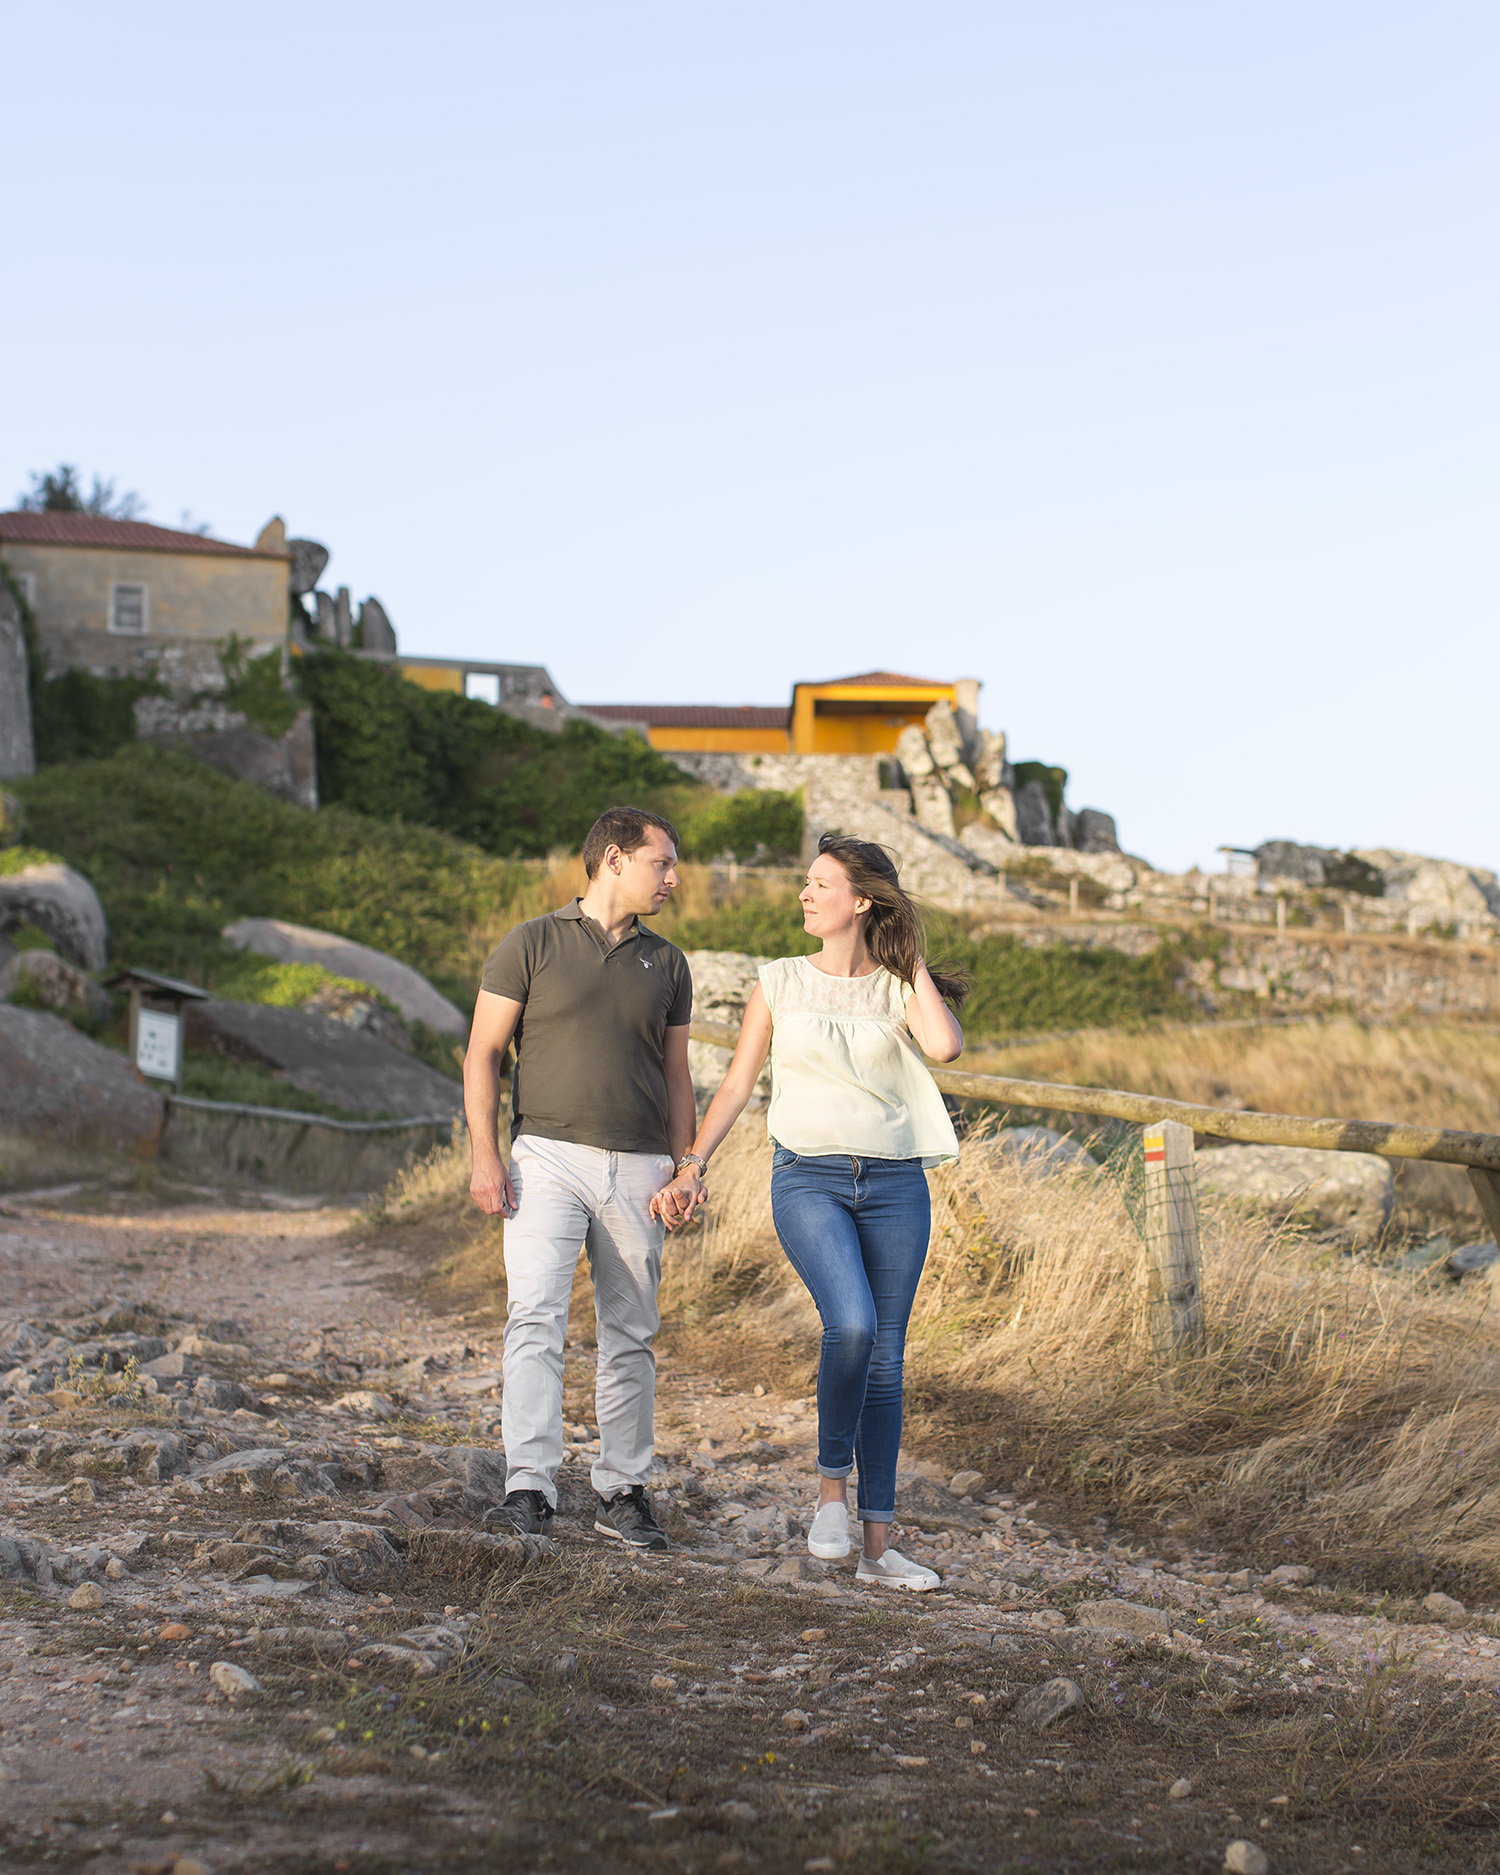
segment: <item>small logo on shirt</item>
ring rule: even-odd
[[[642,967],[649,970],[652,966],[651,960],[647,959],[642,959]]]

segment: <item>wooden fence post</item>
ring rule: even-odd
[[[1500,1245],[1500,1175],[1482,1168],[1470,1166],[1468,1170],[1468,1176],[1477,1197],[1483,1218],[1496,1242]]]
[[[1153,1338],[1158,1359],[1169,1362],[1202,1351],[1204,1334],[1193,1130],[1181,1122],[1166,1121],[1149,1124],[1143,1129],[1147,1253],[1151,1264],[1150,1274]]]

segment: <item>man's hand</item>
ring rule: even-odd
[[[650,1201],[648,1208],[650,1214],[660,1219],[669,1232],[689,1222],[699,1207],[705,1206],[709,1195],[696,1167],[690,1167],[657,1192]]]
[[[486,1215],[508,1218],[514,1215],[517,1205],[514,1188],[505,1165],[498,1157],[482,1163],[476,1155],[470,1186],[471,1197]]]

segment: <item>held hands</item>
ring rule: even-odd
[[[709,1195],[696,1166],[690,1166],[653,1196],[648,1205],[649,1214],[661,1220],[669,1232],[690,1222],[698,1207],[705,1206]]]
[[[475,1163],[470,1184],[471,1197],[485,1215],[507,1218],[514,1216],[517,1206],[514,1188],[505,1165],[498,1158],[490,1165]]]

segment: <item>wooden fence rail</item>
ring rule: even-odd
[[[1500,1135],[1357,1120],[1329,1119],[1231,1111],[1124,1091],[1025,1080],[936,1068],[933,1077],[943,1093],[998,1106],[1104,1117],[1141,1125],[1170,1121],[1181,1123],[1199,1134],[1241,1142],[1345,1151],[1456,1164],[1466,1168],[1486,1223],[1500,1243]],[[714,1046],[733,1049],[738,1031],[725,1024],[693,1023],[692,1038]]]

